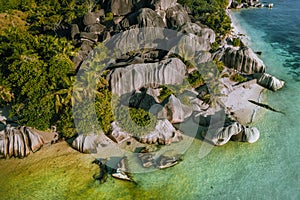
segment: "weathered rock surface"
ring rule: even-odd
[[[169,8],[176,6],[177,2],[177,0],[152,0],[152,6],[153,6],[155,10],[163,10],[163,11],[168,9]]]
[[[262,74],[256,74],[253,76],[257,79],[257,83],[263,87],[264,87],[270,90],[275,91],[282,88],[284,85],[284,81],[280,80],[273,76],[269,74],[265,73],[260,73]]]
[[[137,21],[139,25],[139,27],[165,27],[165,23],[164,23],[162,18],[154,11],[152,9],[146,8],[144,8],[138,11]]]
[[[112,130],[111,134],[109,136],[113,141],[117,143],[121,143],[126,140],[131,138],[131,135],[130,134],[126,132],[121,130],[122,129],[118,126],[117,122],[112,122],[111,124]]]
[[[71,145],[72,145],[72,147],[80,152],[85,153],[97,153],[97,148],[99,141],[98,136],[93,134],[90,134],[86,135],[80,134],[74,139]]]
[[[93,24],[85,27],[85,31],[88,32],[96,34],[102,34],[103,32],[106,28],[104,25],[97,23],[95,24]]]
[[[43,138],[37,133],[33,131],[29,128],[24,126],[20,127],[13,127],[8,126],[4,130],[0,132],[0,157],[7,158],[12,156],[21,158],[25,157],[30,154],[30,151],[35,152],[37,151],[43,146],[44,142]]]
[[[128,14],[132,12],[134,8],[135,0],[112,0],[110,1],[111,3],[111,11],[114,15],[121,16],[119,15],[124,15]]]
[[[168,28],[175,29],[177,29],[186,23],[190,22],[191,21],[189,16],[185,9],[179,4],[178,4],[175,6],[171,7],[166,10],[166,14],[167,24]]]
[[[92,25],[98,22],[97,15],[97,14],[93,12],[89,12],[84,16],[83,21],[84,25],[89,26],[87,25]]]
[[[186,68],[185,64],[179,59],[175,58],[172,58],[156,63],[134,64],[126,67],[127,68],[118,68],[113,70],[109,76],[111,88],[113,93],[121,96],[124,94],[133,92],[143,87],[147,88],[148,87],[156,87],[162,85],[168,84],[173,85],[181,84],[183,81],[185,76]]]
[[[159,144],[166,144],[164,145],[170,144],[173,142],[178,142],[182,140],[182,137],[180,131],[177,131],[168,120],[164,119],[166,120],[158,120],[157,124],[154,131],[150,132],[150,133],[140,137],[136,137],[137,140],[142,143],[155,144],[156,142]]]
[[[181,27],[179,28],[180,32],[188,34],[189,33],[191,33],[198,36],[199,38],[199,44],[206,43],[207,48],[205,49],[210,49],[210,44],[214,42],[216,37],[214,31],[211,29],[200,25],[195,23],[188,22]]]
[[[163,20],[160,15],[159,16],[156,12],[149,8],[143,8],[138,11],[129,15],[120,22],[120,25],[122,29],[127,29],[132,26],[134,25],[138,25],[139,28],[148,27],[164,27],[166,26]]]
[[[253,128],[239,124],[238,122],[234,122],[229,125],[225,127],[217,129],[215,133],[212,135],[206,135],[205,138],[212,143],[217,146],[221,146],[225,144],[232,138],[232,140],[237,141],[252,143],[256,142],[258,140],[259,136],[259,131],[254,126]]]
[[[265,66],[262,60],[260,60],[257,56],[250,48],[246,47],[239,48],[239,49],[231,47],[228,47],[225,51],[223,56],[223,60],[226,67],[232,68],[244,74],[248,74],[261,73],[265,72]]]
[[[71,27],[71,38],[74,40],[76,36],[79,36],[80,32],[79,28],[77,24],[72,24]]]
[[[169,98],[161,112],[163,112],[164,113],[158,115],[161,116],[165,116],[163,117],[167,119],[172,123],[180,123],[182,122],[189,117],[190,117],[193,111],[192,108],[186,105],[182,104],[178,98],[176,98],[172,93]]]
[[[80,35],[81,40],[89,40],[93,42],[97,42],[98,40],[98,35],[94,33],[90,32],[81,32]]]

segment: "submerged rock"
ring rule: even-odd
[[[122,158],[121,159],[117,164],[116,172],[112,173],[112,177],[123,180],[129,181],[133,181],[133,180],[130,176],[129,172],[128,163],[127,157],[126,156]]]
[[[177,154],[176,151],[171,151],[173,150],[165,152],[163,155],[161,155],[156,161],[156,167],[160,169],[163,169],[171,167],[179,163],[179,161],[182,161],[182,156],[181,154]]]
[[[140,153],[139,152],[138,157],[140,160],[143,167],[146,168],[153,166],[154,159],[152,154],[150,153]]]

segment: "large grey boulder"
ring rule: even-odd
[[[97,14],[98,13],[93,12],[89,12],[84,16],[83,21],[84,25],[89,26],[87,25],[92,25],[98,22],[99,20]]]
[[[139,27],[165,27],[165,23],[164,23],[162,18],[154,11],[152,9],[146,8],[144,8],[138,11],[137,21],[139,25]]]
[[[164,30],[164,28],[150,27],[144,28],[140,28],[138,24],[134,25],[129,27],[129,30],[120,33],[113,36],[110,40],[106,41],[105,45],[108,49],[113,50],[117,58],[121,57],[122,55],[123,54],[127,52],[141,50],[142,48],[147,49],[159,49],[159,47],[158,47],[161,43],[157,41],[165,39]]]
[[[110,145],[112,145],[114,142],[102,132],[100,132],[96,134],[95,133],[83,134],[78,134],[75,138],[68,142],[74,149],[82,153],[91,154],[96,153],[98,152],[98,148],[104,147]]]
[[[95,24],[93,24],[85,27],[85,31],[88,32],[96,34],[102,34],[106,28],[104,25],[97,23]]]
[[[245,142],[252,143],[256,142],[259,138],[260,133],[259,133],[258,129],[254,127],[250,127],[242,125],[237,122],[234,122],[224,127],[218,128],[215,132],[211,130],[211,134],[208,133],[204,138],[211,142],[217,146],[221,146],[225,144],[231,139],[235,141]]]
[[[148,27],[162,27],[162,28],[166,26],[163,20],[160,15],[159,16],[156,12],[149,8],[142,8],[136,12],[131,14],[123,19],[120,23],[120,25],[123,30],[128,28],[134,25],[138,25],[139,28]]]
[[[223,57],[223,61],[226,67],[232,68],[244,74],[248,74],[261,73],[265,72],[265,66],[262,60],[257,57],[257,56],[250,48],[246,47],[238,48],[239,49],[232,47],[227,47],[225,51]]]
[[[189,16],[185,9],[179,4],[178,4],[175,6],[171,7],[166,10],[166,16],[168,28],[175,29],[177,29],[183,25],[191,21]]]
[[[91,134],[86,135],[82,134],[80,134],[74,139],[72,143],[72,147],[82,153],[97,153],[98,139],[97,135]]]
[[[183,81],[185,76],[186,68],[185,64],[181,60],[177,58],[172,58],[170,59],[164,60],[160,62],[155,63],[151,63],[137,64],[130,65],[124,68],[117,68],[112,71],[108,78],[109,78],[112,92],[120,96],[127,93],[131,93],[143,87],[147,88],[150,87],[157,87],[161,85],[167,85],[165,84],[174,85],[181,84]]]
[[[36,152],[37,151],[43,146],[44,142],[44,140],[39,134],[28,128],[24,129],[26,130],[27,135],[30,142],[30,147],[32,152]]]
[[[85,41],[83,40],[91,41],[96,43],[98,40],[98,35],[92,32],[81,32],[80,35],[81,40]]]
[[[111,124],[112,130],[111,134],[109,136],[114,142],[118,143],[122,143],[122,142],[127,140],[131,138],[131,134],[128,133],[124,131],[119,127],[117,122],[112,122]]]
[[[79,36],[80,32],[79,28],[77,24],[71,24],[71,37],[73,40],[77,37],[75,36]]]
[[[263,87],[264,87],[270,90],[275,91],[283,87],[284,85],[284,81],[280,80],[273,76],[269,74],[265,73],[259,73],[254,75],[254,76],[257,80],[257,83]]]
[[[13,156],[15,157],[22,158],[28,156],[30,153],[30,151],[35,152],[39,150],[44,144],[44,140],[42,136],[37,133],[33,131],[29,128],[24,126],[20,127],[15,127],[7,126],[4,130],[0,132],[0,157],[7,158],[9,158]]]
[[[183,104],[182,105],[181,101],[172,94],[171,94],[168,100],[164,106],[164,108],[160,111],[159,116],[165,116],[163,117],[167,119],[172,123],[180,123],[182,122],[189,117],[190,117],[193,111],[191,107]]]
[[[137,137],[136,138],[139,142],[144,143],[153,144],[157,143],[159,144],[163,144],[167,145],[172,143],[173,142],[178,142],[182,140],[182,137],[180,131],[176,130],[168,120],[164,119],[165,120],[158,120],[155,130],[143,136]]]
[[[168,9],[169,8],[176,6],[177,2],[177,0],[152,0],[152,2],[151,3],[155,10],[163,10],[163,11]]]
[[[111,0],[111,12],[115,15],[119,16],[124,15],[131,13],[134,9],[134,4],[137,2],[134,0]]]
[[[198,36],[198,42],[203,46],[203,50],[209,50],[210,48],[211,43],[215,42],[215,38],[216,38],[215,34],[213,30],[202,25],[202,26],[198,24],[189,22],[185,24],[178,30],[183,33],[188,34],[190,33]]]

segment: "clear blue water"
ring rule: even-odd
[[[76,152],[69,150],[70,154],[63,154],[56,158],[52,158],[41,162],[29,161],[35,159],[46,151],[39,151],[20,164],[18,160],[9,160],[5,165],[10,174],[6,173],[5,178],[1,178],[0,195],[5,193],[0,199],[17,199],[21,197],[29,199],[178,199],[300,199],[300,49],[300,20],[299,16],[300,6],[300,0],[273,0],[274,8],[270,9],[264,8],[243,10],[232,13],[234,21],[241,31],[247,35],[247,43],[255,51],[262,51],[261,57],[267,66],[267,72],[276,76],[286,81],[286,86],[281,90],[275,93],[267,91],[264,95],[264,102],[277,109],[284,111],[285,115],[265,110],[253,125],[259,128],[261,135],[260,140],[253,144],[230,142],[224,146],[213,148],[211,152],[203,158],[199,158],[199,150],[203,142],[195,138],[185,154],[184,161],[175,167],[148,173],[133,174],[138,185],[111,179],[101,186],[93,181],[92,176],[95,172],[90,163],[93,159],[93,156],[87,158],[82,162],[76,162],[82,159]],[[17,162],[18,164],[12,168],[9,162]]]

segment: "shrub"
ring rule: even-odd
[[[238,47],[239,45],[240,47],[242,43],[240,39],[238,38],[233,38],[233,46]]]
[[[189,74],[187,79],[191,87],[196,88],[201,86],[205,84],[205,82],[203,78],[199,72],[200,71],[196,71],[192,72],[191,74]]]
[[[158,97],[159,101],[161,101],[161,102],[172,94],[176,94],[175,93],[171,88],[164,85],[159,88],[161,88],[160,95]]]
[[[219,72],[220,74],[224,69],[224,63],[222,61],[214,60],[215,65],[216,65]]]
[[[140,108],[136,109],[137,108],[131,108],[123,106],[119,107],[115,110],[116,115],[116,119],[119,124],[120,127],[125,131],[134,135],[135,136],[142,136],[154,130],[157,123],[157,121],[156,117],[152,114]]]
[[[243,82],[247,80],[248,79],[238,74],[235,74],[230,76],[230,80],[234,81],[235,82]]]

